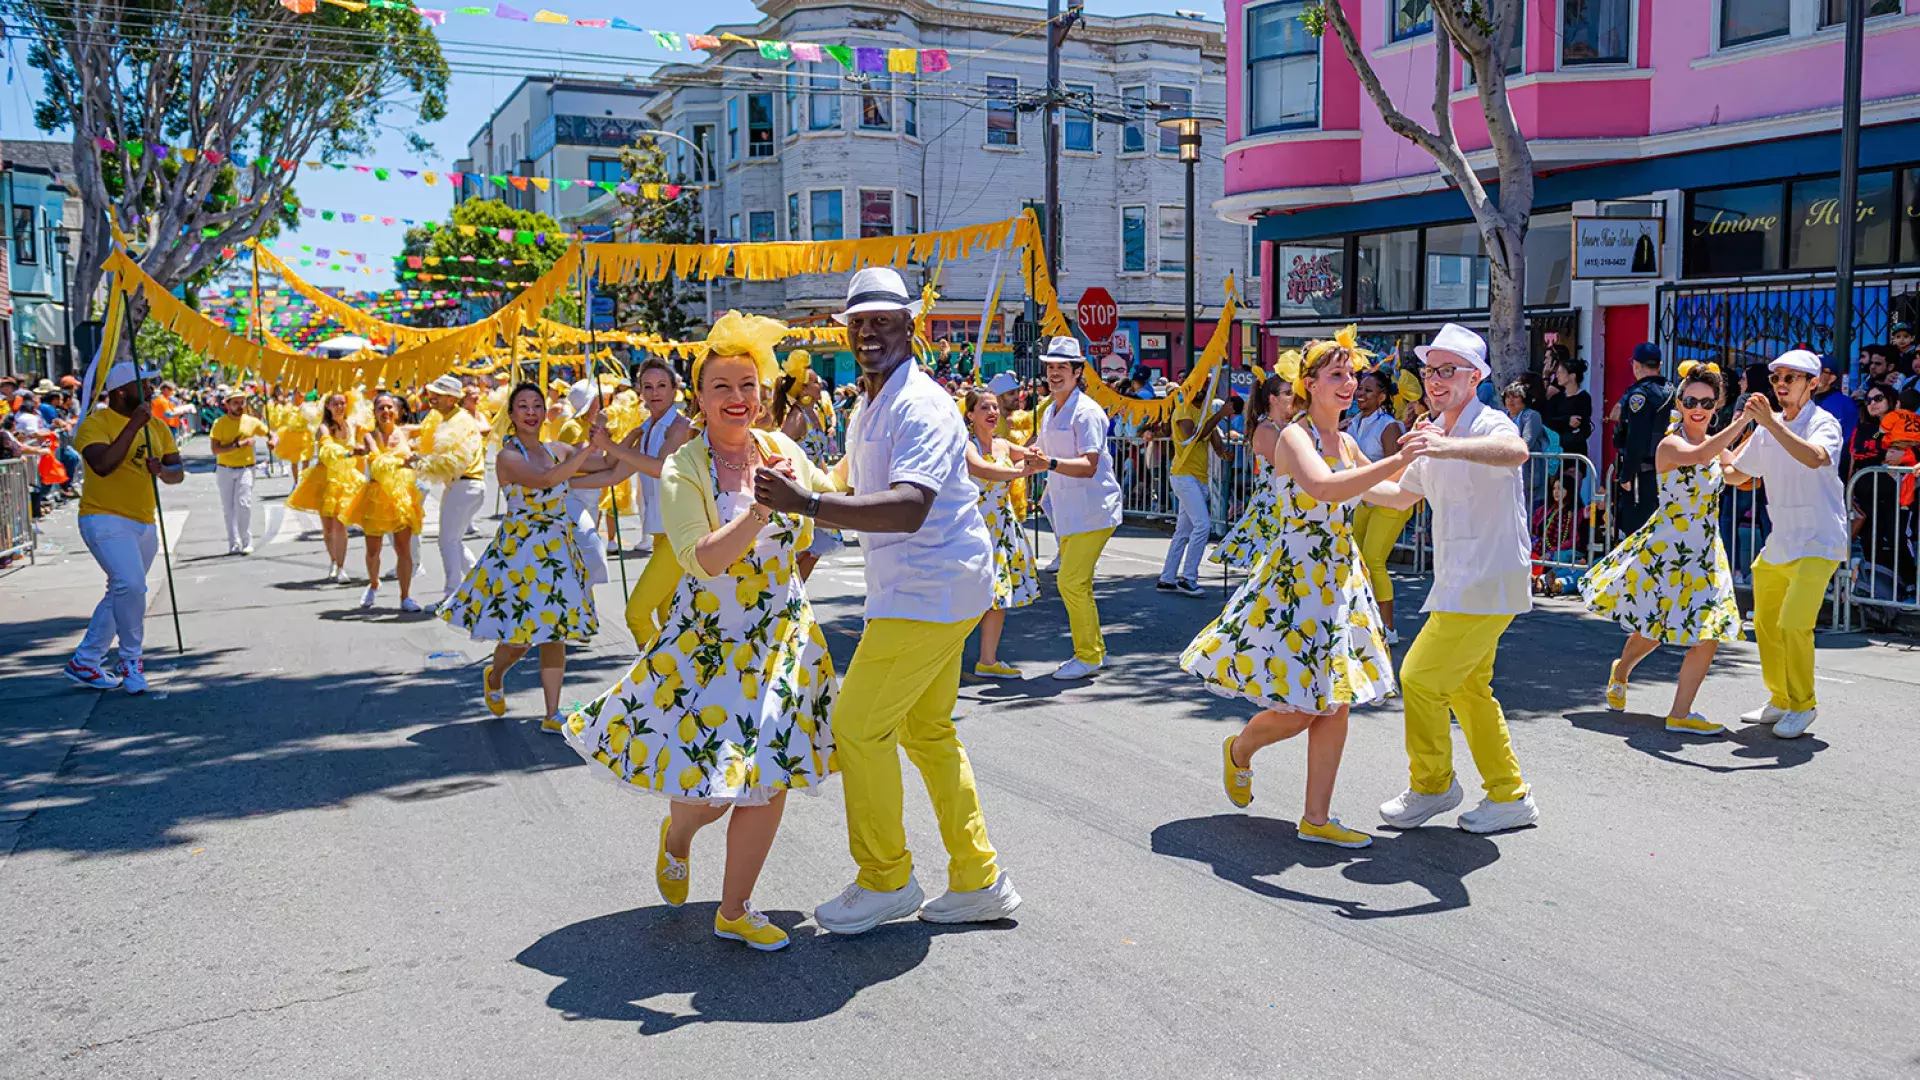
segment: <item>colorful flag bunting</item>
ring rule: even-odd
[[[887,50],[887,71],[895,73],[916,73],[918,65],[918,57],[917,50],[906,48],[893,48]]]
[[[823,48],[825,52],[841,65],[844,70],[850,71],[854,69],[854,50],[850,47],[842,45],[830,45]]]
[[[824,56],[821,46],[814,43],[805,43],[796,42],[790,43],[791,53],[794,59],[809,62],[819,62],[823,60]]]
[[[768,40],[758,40],[757,45],[759,53],[763,58],[778,60],[784,60],[790,58],[790,50],[788,45],[784,42]]]
[[[493,13],[495,17],[517,21],[528,22],[528,14],[504,4],[497,4]]]
[[[536,22],[560,25],[566,25],[572,22],[569,16],[544,9],[540,9],[533,17],[532,21]]]
[[[421,8],[416,10],[419,15],[430,24],[436,26],[444,25],[447,12],[443,10]]]
[[[936,73],[950,70],[948,51],[944,49],[928,49],[920,51],[920,72],[925,73]]]
[[[649,31],[655,42],[659,47],[667,51],[675,52],[682,51],[682,42],[681,37],[677,32]],[[632,29],[639,29],[631,27],[622,27]],[[622,20],[616,20],[617,24]]]
[[[860,47],[856,50],[857,60],[857,70],[863,73],[881,73],[887,70],[884,50],[873,47]]]
[[[607,28],[609,25],[609,20],[602,18],[594,18],[592,19],[573,19],[573,25],[581,27],[594,28]]]
[[[687,39],[690,48],[709,50],[716,50],[722,47],[722,42],[720,38],[712,35],[700,34],[690,34]]]

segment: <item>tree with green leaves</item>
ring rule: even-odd
[[[686,192],[674,199],[647,199],[639,185],[687,184],[685,176],[670,177],[667,171],[667,156],[656,141],[647,141],[622,150],[622,163],[628,183],[625,190],[616,190],[616,198],[632,225],[621,238],[641,242],[680,244],[701,242],[699,192]],[[700,321],[688,308],[700,299],[700,294],[671,272],[658,281],[605,286],[602,290],[618,298],[621,328],[656,334],[673,341],[683,339]]]
[[[571,243],[565,226],[544,213],[514,208],[499,200],[468,198],[455,207],[447,223],[409,228],[394,267],[395,278],[403,287],[416,282],[424,287],[483,290],[481,286],[419,278],[421,274],[481,278],[518,284],[531,282],[546,274],[567,252]],[[549,306],[548,317],[576,323],[581,300],[571,287]],[[451,308],[428,313],[458,322],[471,321],[472,313]],[[490,308],[497,309],[519,292],[511,285],[496,294]]]
[[[386,5],[355,11],[329,4],[301,15],[273,0],[23,0],[8,12],[14,33],[30,38],[29,63],[43,74],[44,90],[35,118],[42,129],[72,128],[75,175],[86,207],[76,273],[80,296],[94,294],[111,241],[109,219],[137,245],[139,265],[164,286],[175,289],[216,266],[222,251],[264,234],[287,217],[298,163],[364,155],[394,108],[423,123],[444,116],[447,66],[423,17],[409,6]]]
[[[1364,0],[1326,0],[1301,16],[1309,32],[1320,37],[1330,28],[1366,92],[1389,128],[1430,155],[1463,195],[1483,239],[1490,267],[1489,358],[1498,386],[1526,371],[1530,365],[1524,313],[1525,239],[1534,200],[1534,160],[1508,100],[1508,56],[1521,19],[1522,0],[1402,0],[1411,15],[1424,7],[1432,16],[1435,71],[1431,105],[1431,129],[1398,107],[1372,66],[1343,7]],[[1460,58],[1488,129],[1498,185],[1497,193],[1489,188],[1462,147],[1453,128],[1452,101],[1455,54]]]

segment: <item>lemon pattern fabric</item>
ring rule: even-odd
[[[991,608],[998,610],[1010,610],[1031,605],[1040,595],[1039,581],[1025,531],[1015,514],[1011,492],[1013,481],[989,482],[975,478],[981,487],[980,508],[992,539],[994,563],[994,592]],[[981,455],[1001,467],[1011,467],[1011,459],[1005,456],[993,457],[983,447]]]
[[[763,805],[783,790],[800,789],[816,795],[820,784],[838,770],[830,721],[836,689],[833,663],[795,567],[805,519],[776,513],[761,530],[752,549],[723,574],[704,581],[689,573],[681,578],[664,631],[645,648],[624,679],[570,716],[562,727],[564,738],[581,756],[605,768],[626,788],[709,805]],[[714,504],[723,523],[751,509],[751,495],[722,493]]]
[[[1708,641],[1729,642],[1741,640],[1741,625],[1730,567],[1718,527],[1718,500],[1725,481],[1718,461],[1668,470],[1659,475],[1660,507],[1652,519],[1596,563],[1582,584],[1582,598],[1593,612],[1615,620],[1623,628],[1663,644],[1688,646]]]
[[[1255,457],[1255,490],[1244,513],[1219,544],[1210,560],[1240,570],[1249,570],[1258,565],[1272,548],[1281,531],[1281,520],[1277,508],[1277,495],[1271,464],[1263,458]]]
[[[1317,714],[1383,700],[1393,687],[1392,661],[1381,629],[1380,618],[1353,532],[1357,499],[1337,505],[1320,502],[1299,488],[1290,477],[1279,477],[1274,485],[1278,534],[1271,550],[1229,600],[1220,617],[1198,634],[1183,652],[1180,665],[1218,695],[1242,699],[1269,709]],[[1337,471],[1345,466],[1331,457],[1327,465]]]
[[[529,489],[518,485],[502,484],[508,511],[495,537],[454,595],[442,605],[440,617],[456,628],[467,630],[473,640],[528,645],[559,641],[587,642],[597,631],[597,618],[588,584],[586,562],[573,537],[564,484],[544,489]],[[504,447],[526,452],[517,434],[506,438]]]

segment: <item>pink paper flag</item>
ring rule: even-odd
[[[948,51],[944,49],[925,49],[920,51],[920,72],[925,73],[934,73],[950,70]]]
[[[791,54],[794,59],[811,62],[820,62],[824,60],[824,54],[820,45],[813,43],[804,43],[796,42],[791,44]]]
[[[430,24],[437,26],[443,25],[447,14],[445,10],[418,8],[417,13]]]
[[[579,19],[577,18],[573,20],[573,25],[581,27],[596,28],[607,28],[609,25],[609,20],[604,18],[588,19]]]

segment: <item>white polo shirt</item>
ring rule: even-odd
[[[1422,612],[1522,615],[1531,609],[1529,529],[1525,517],[1525,497],[1521,468],[1487,466],[1464,461],[1421,458],[1408,467],[1399,484],[1404,490],[1425,496],[1432,513],[1434,579]],[[1517,426],[1502,412],[1471,400],[1447,434],[1468,437],[1503,435],[1519,438]]]
[[[1109,422],[1104,410],[1077,387],[1062,406],[1048,409],[1037,435],[1037,446],[1051,458],[1083,457],[1097,452],[1099,456],[1095,475],[1085,479],[1049,472],[1045,488],[1049,505],[1048,512],[1056,534],[1062,537],[1116,527],[1122,522],[1121,491],[1107,446]]]
[[[876,398],[861,396],[849,420],[847,443],[850,482],[855,495],[869,495],[905,481],[935,492],[934,503],[920,529],[913,533],[859,532],[865,559],[866,619],[893,618],[946,624],[979,617],[990,605],[993,593],[992,540],[978,506],[980,492],[967,471],[965,425],[952,399],[910,359],[898,367]]]
[[[1792,457],[1766,429],[1760,427],[1736,457],[1735,464],[1740,471],[1763,480],[1773,529],[1757,558],[1778,566],[1807,556],[1842,562],[1849,556],[1848,516],[1838,466],[1844,451],[1844,435],[1839,421],[1819,406],[1808,403],[1797,417],[1784,425],[1799,438],[1825,450],[1830,461],[1822,468],[1810,469]]]

